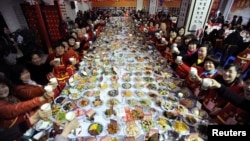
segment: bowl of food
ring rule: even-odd
[[[90,102],[91,101],[87,98],[83,97],[84,98],[80,98],[77,102],[77,106],[81,108],[84,107],[88,106]]]
[[[187,125],[192,126],[196,126],[196,125],[199,121],[197,117],[194,115],[190,114],[186,114],[184,115],[183,116],[183,120]]]
[[[189,129],[188,125],[181,121],[177,120],[175,121],[174,121],[173,125],[173,129],[180,134],[185,135],[187,135],[188,134],[190,129]]]
[[[162,116],[160,116],[156,121],[158,126],[161,131],[163,131],[170,130],[172,127],[171,122],[166,118]]]
[[[101,134],[103,130],[103,125],[99,123],[95,122],[95,123],[90,124],[88,128],[88,133],[93,136],[96,136]]]
[[[197,108],[198,107],[195,107],[191,110],[192,114],[193,114],[197,116],[202,119],[209,117],[208,116],[208,114],[205,110]]]
[[[75,107],[75,103],[72,101],[69,101],[65,102],[62,106],[63,111],[68,112],[68,111],[72,111]]]
[[[179,116],[179,113],[178,112],[173,110],[174,111],[165,111],[163,112],[163,116],[167,118],[168,119],[172,120],[176,120]]]
[[[107,129],[106,130],[109,135],[111,135],[115,136],[116,135],[120,132],[121,128],[117,121],[115,120],[110,120],[110,122],[107,126]]]
[[[140,134],[140,129],[138,125],[135,123],[131,124],[127,124],[125,128],[125,134],[128,136],[138,137],[141,133]]]
[[[116,90],[110,90],[109,92],[108,90],[108,95],[112,97],[114,97],[118,95],[118,91]]]

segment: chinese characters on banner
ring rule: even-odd
[[[181,3],[180,11],[177,22],[177,26],[178,28],[181,27],[185,26],[185,24],[186,18],[188,13],[189,5],[190,0],[182,0]]]
[[[191,18],[189,24],[190,22],[188,30],[191,32],[194,32],[202,28],[203,28],[207,18],[211,5],[212,0],[196,0],[194,4],[193,9],[191,12]]]
[[[151,15],[155,15],[156,14],[157,4],[157,0],[150,0],[149,13]]]

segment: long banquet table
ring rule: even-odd
[[[160,136],[159,140],[189,140],[191,132],[196,132],[197,124],[204,122],[207,115],[201,110],[191,92],[186,88],[181,87],[182,80],[177,77],[172,69],[168,66],[167,61],[153,47],[141,45],[143,38],[141,33],[137,32],[133,24],[127,19],[118,17],[112,19],[111,23],[107,24],[100,36],[91,46],[91,50],[85,55],[80,64],[79,69],[70,79],[70,81],[63,90],[59,97],[54,100],[53,107],[53,120],[63,126],[66,120],[65,115],[67,112],[74,111],[79,119],[80,126],[68,136],[71,139],[82,138],[82,140],[86,140],[90,139],[106,141],[121,141],[130,136],[134,137],[139,141],[145,140],[152,134],[156,133]],[[196,136],[197,139],[206,140],[206,136]]]

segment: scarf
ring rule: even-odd
[[[192,56],[195,52],[196,54],[197,48],[195,51],[191,51],[187,50],[186,56]]]
[[[217,73],[217,71],[219,70],[215,69],[211,71],[203,71],[205,72],[201,73],[201,76],[207,77],[211,75],[215,75],[213,74]]]

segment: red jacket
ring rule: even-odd
[[[21,102],[14,104],[9,102],[5,100],[0,100],[0,128],[7,128],[12,127],[12,126],[21,122],[25,121],[29,122],[28,117],[27,119],[26,113],[30,112],[32,109],[40,106],[45,103],[43,102],[41,102],[38,97],[30,100]]]
[[[36,97],[41,96],[43,95],[45,91],[44,91],[43,87],[32,85],[26,84],[22,84],[24,85],[16,85],[14,88],[17,93],[16,92],[15,96],[22,101],[24,101],[32,99]]]
[[[209,112],[213,112],[213,109],[217,107],[218,108],[222,108],[222,109],[227,105],[228,101],[224,98],[220,96],[219,95],[215,90],[211,89],[209,89],[205,95],[202,105],[206,111],[207,110]],[[229,86],[227,86],[230,90],[238,94],[241,94],[243,91],[243,84],[239,82],[236,84],[234,83]],[[210,105],[213,105],[214,103],[214,106],[211,106],[213,108],[209,109],[205,106],[209,105],[210,102]]]

